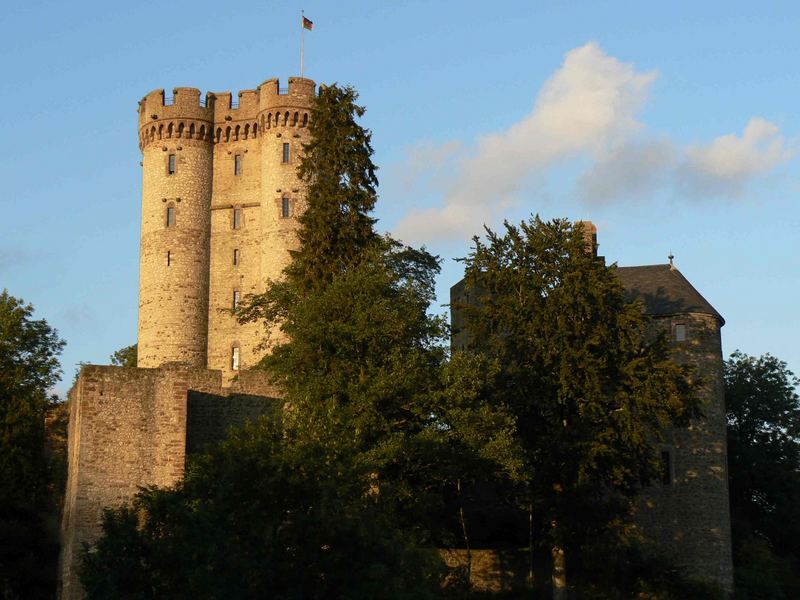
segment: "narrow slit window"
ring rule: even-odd
[[[176,170],[176,155],[174,154],[169,154],[168,159],[168,174],[170,175],[175,174]]]
[[[290,144],[288,143],[283,143],[282,150],[282,162],[284,163],[288,163],[290,158]]]
[[[240,229],[242,224],[242,211],[239,207],[233,210],[233,229]]]
[[[239,370],[240,366],[240,347],[236,346],[232,348],[231,359],[231,368],[235,371]]]
[[[235,311],[237,309],[240,299],[240,291],[238,290],[234,290],[233,292],[232,307]]]
[[[281,207],[281,214],[282,218],[288,218],[290,215],[290,201],[288,197],[283,197]]]
[[[241,175],[242,169],[242,155],[238,154],[237,153],[234,157],[234,175],[239,176],[237,175]]]
[[[239,249],[234,249],[233,252],[233,264],[234,266],[238,266],[240,258],[240,253]]]
[[[668,450],[662,450],[661,453],[660,467],[661,471],[660,476],[661,484],[667,486],[672,485],[672,453]]]
[[[171,264],[171,251],[168,250],[167,252],[166,259],[166,265],[169,267]]]
[[[166,214],[166,227],[175,227],[175,211],[174,207],[167,207]]]
[[[686,340],[686,325],[681,323],[674,326],[674,341],[678,342],[682,342]]]

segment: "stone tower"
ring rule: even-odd
[[[204,100],[195,88],[176,88],[169,99],[161,89],[150,93],[139,103],[139,140],[143,155],[142,223],[138,344],[140,367],[157,367],[170,362],[221,370],[227,382],[241,369],[257,363],[265,351],[260,347],[265,333],[260,324],[239,325],[229,311],[248,294],[262,292],[268,280],[277,279],[289,258],[288,251],[296,246],[296,216],[304,209],[305,189],[296,172],[303,143],[308,142],[309,111],[315,92],[314,81],[290,77],[287,88],[281,88],[278,79],[267,80],[256,89],[240,91],[236,102],[230,93],[208,93]]]
[[[140,250],[140,286],[138,335],[139,367],[156,367],[169,362],[181,362],[205,368],[207,348],[210,222],[213,147],[211,133],[214,120],[213,98],[201,103],[199,89],[176,88],[172,99],[166,100],[163,90],[152,91],[139,103],[139,129],[142,154],[142,220]]]

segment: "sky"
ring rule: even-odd
[[[800,322],[796,310],[800,286],[800,116],[799,112],[800,4],[736,2],[475,2],[467,0],[430,2],[267,2],[45,2],[33,0],[0,7],[0,182],[0,287],[29,302],[65,338],[63,394],[80,362],[107,364],[112,351],[136,342],[141,178],[137,140],[137,101],[152,89],[188,86],[216,92],[256,88],[261,81],[299,75],[301,8],[315,26],[305,37],[305,76],[318,82],[354,85],[367,112],[361,122],[373,132],[374,160],[380,170],[379,227],[411,244],[424,245],[443,259],[436,312],[445,312],[449,287],[460,279],[463,267],[452,259],[468,254],[472,235],[532,216],[592,220],[597,226],[601,255],[623,266],[666,263],[671,252],[677,267],[725,318],[723,352],[772,353],[800,372]]]

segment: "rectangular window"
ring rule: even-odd
[[[171,264],[171,251],[167,251],[166,262],[167,266],[170,266]]]
[[[239,370],[240,362],[240,347],[233,347],[231,357],[231,366],[232,370]]]
[[[290,144],[288,143],[283,143],[283,148],[282,161],[283,163],[287,163],[289,162],[290,154]]]
[[[239,249],[234,249],[233,252],[233,264],[234,266],[238,266],[240,257],[239,253]]]
[[[232,306],[234,310],[236,310],[238,306],[240,299],[240,291],[234,289],[233,294],[233,299]]]
[[[234,175],[238,176],[239,175],[241,174],[242,166],[242,155],[238,154],[234,156]]]
[[[672,484],[672,453],[668,450],[661,450],[660,470],[661,468],[660,478],[662,485],[668,486]]]
[[[167,207],[166,214],[166,227],[173,227],[175,224],[175,211],[174,207]]]
[[[233,212],[233,229],[240,229],[242,222],[242,209],[236,208]]]
[[[168,174],[171,175],[175,173],[176,171],[176,155],[174,154],[169,154],[168,159]]]
[[[288,218],[290,215],[290,201],[288,197],[283,197],[282,199],[281,212],[282,218]]]
[[[674,341],[681,342],[686,340],[686,328],[685,324],[676,324],[674,327]]]

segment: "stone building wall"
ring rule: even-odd
[[[652,550],[667,557],[686,574],[701,580],[711,581],[730,591],[733,587],[732,548],[728,488],[725,408],[720,323],[715,316],[703,314],[685,314],[653,319],[654,332],[664,332],[671,341],[673,357],[680,364],[688,364],[694,368],[693,382],[703,415],[685,428],[675,428],[668,432],[661,449],[669,454],[669,484],[658,483],[646,489],[640,500],[635,519],[653,545]],[[676,325],[684,325],[686,334],[686,341],[674,341]]]
[[[70,416],[68,436],[68,473],[62,525],[62,547],[61,566],[62,598],[71,600],[83,597],[77,576],[78,561],[83,543],[91,542],[99,535],[102,508],[115,506],[132,498],[140,486],[171,486],[183,477],[187,455],[202,448],[206,442],[221,438],[229,428],[271,413],[275,405],[276,391],[261,373],[243,373],[236,385],[223,388],[221,372],[177,366],[154,369],[89,366],[83,368],[70,396]]]

